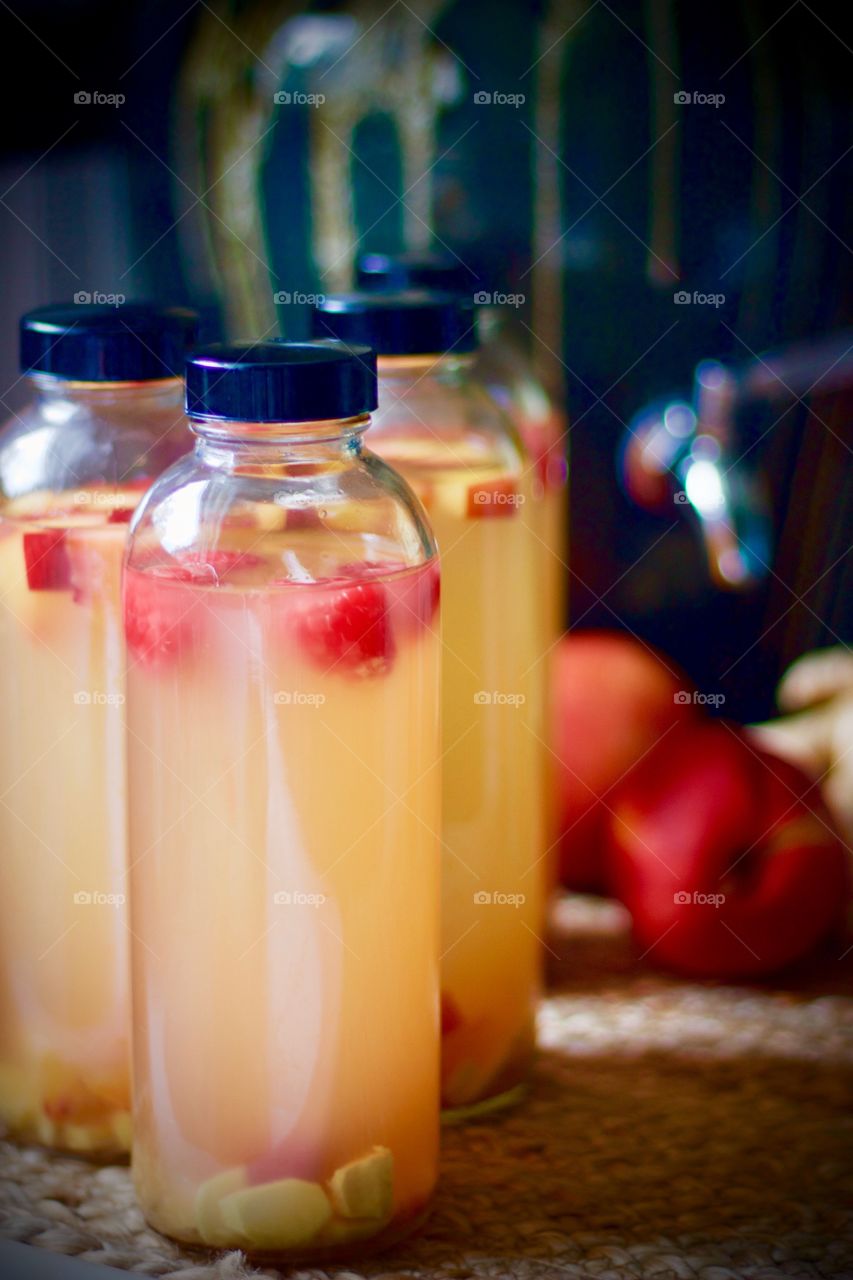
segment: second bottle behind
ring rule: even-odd
[[[540,548],[534,533],[531,467],[511,426],[469,375],[477,337],[471,304],[450,294],[411,291],[397,294],[352,294],[327,297],[314,316],[316,335],[371,344],[379,355],[379,409],[370,432],[372,447],[404,475],[427,508],[442,556],[443,634],[442,1101],[446,1111],[464,1115],[512,1102],[524,1082],[534,1044],[533,1018],[539,986],[545,862],[542,656],[547,648],[538,597],[543,587]]]

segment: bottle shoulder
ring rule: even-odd
[[[380,385],[379,406],[367,435],[367,444],[393,464],[414,465],[431,470],[492,469],[516,473],[524,466],[523,448],[513,420],[477,380],[469,376],[463,379],[422,378],[408,387],[397,387],[392,380]]]
[[[252,557],[258,586],[265,581],[306,581],[338,577],[355,563],[380,562],[407,569],[426,563],[437,554],[427,515],[407,483],[395,470],[366,449],[344,450],[337,456],[299,456],[298,449],[286,460],[227,461],[207,456],[200,446],[164,472],[144,498],[131,527],[129,562],[138,567],[168,564],[189,554],[196,557],[238,554]]]
[[[48,401],[34,398],[0,428],[0,494],[6,498],[18,498],[34,492],[76,490],[91,484],[118,483],[144,476],[153,477],[191,447],[191,435],[179,404],[161,404],[144,408],[127,404],[115,408],[55,397]]]

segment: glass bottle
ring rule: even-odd
[[[552,643],[565,631],[568,588],[567,422],[565,416],[541,382],[511,320],[514,295],[476,289],[477,277],[459,260],[441,252],[414,251],[395,254],[363,253],[355,263],[358,288],[371,291],[421,288],[463,293],[473,297],[477,305],[479,347],[472,373],[513,420],[532,465],[533,489],[536,502],[530,513],[543,546],[544,588],[541,595],[546,631]]]
[[[0,435],[0,884],[0,1118],[9,1136],[99,1158],[119,1155],[129,1148],[129,1010],[125,900],[124,666],[120,612],[120,568],[130,515],[151,479],[191,444],[183,412],[182,357],[197,328],[193,311],[129,303],[118,308],[80,305],[49,307],[26,314],[21,321],[21,369],[31,385],[32,399]]]
[[[187,402],[197,447],[155,483],[134,521],[125,577],[124,612],[129,661],[128,701],[134,1040],[134,1181],[143,1210],[153,1227],[188,1244],[242,1249],[256,1258],[328,1258],[381,1248],[414,1228],[425,1213],[437,1174],[438,1089],[439,697],[438,568],[433,538],[420,505],[402,479],[361,445],[376,399],[375,359],[369,349],[333,343],[261,343],[205,349],[187,363]]]
[[[368,438],[371,445],[406,477],[426,507],[438,541],[444,593],[443,624],[442,1103],[452,1117],[495,1107],[515,1099],[525,1078],[534,1044],[534,1010],[539,989],[545,864],[542,654],[546,648],[538,597],[542,589],[541,550],[529,521],[532,479],[519,441],[508,420],[470,376],[476,340],[471,303],[451,294],[413,292],[330,295],[314,313],[315,332],[370,343],[379,353],[379,408]]]

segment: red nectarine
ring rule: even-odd
[[[695,713],[691,687],[684,674],[652,649],[623,633],[591,630],[565,636],[554,651],[552,667],[552,744],[557,759],[554,763],[555,806],[559,837],[560,880],[567,887],[579,891],[604,892],[603,846],[610,791],[633,765],[675,724]]]

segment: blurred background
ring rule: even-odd
[[[712,8],[669,0],[402,0],[309,5],[280,0],[225,4],[158,0],[12,0],[0,8],[0,34],[12,74],[0,84],[7,126],[0,175],[4,286],[0,299],[0,379],[9,412],[26,393],[16,371],[17,318],[26,308],[83,294],[165,298],[203,307],[209,335],[304,334],[308,296],[349,286],[358,252],[437,248],[467,274],[470,290],[512,295],[504,321],[569,419],[571,537],[569,615],[573,627],[620,627],[664,648],[738,720],[768,716],[778,677],[799,653],[853,640],[853,504],[849,218],[853,42],[830,4],[719,3]],[[745,570],[727,581],[716,530],[697,494],[647,474],[626,441],[677,446],[681,421],[663,406],[693,401],[694,368],[719,360],[758,394],[712,405],[730,514],[750,552]],[[777,365],[765,355],[794,343],[830,343]]]

